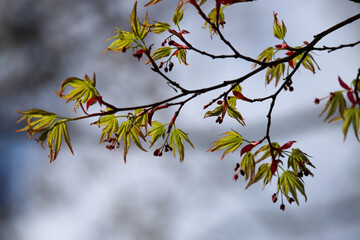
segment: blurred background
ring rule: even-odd
[[[100,128],[89,125],[94,119],[77,122],[69,125],[75,156],[64,146],[55,163],[49,164],[48,153],[24,134],[14,132],[24,125],[15,123],[20,116],[16,111],[39,108],[71,117],[73,106],[58,98],[54,91],[59,89],[61,81],[70,76],[97,75],[97,87],[104,99],[118,107],[150,103],[175,94],[161,78],[144,65],[144,58],[139,62],[129,53],[101,53],[110,43],[103,41],[112,36],[116,26],[129,31],[129,17],[134,1],[96,0],[1,0],[0,5],[0,99],[0,239],[26,240],[165,239],[181,240],[214,239],[356,239],[360,232],[360,190],[357,185],[360,181],[359,145],[350,129],[347,140],[343,141],[341,123],[327,125],[318,116],[323,107],[313,103],[315,97],[323,97],[340,88],[337,81],[339,74],[347,84],[354,79],[360,66],[360,46],[331,53],[320,52],[315,57],[321,68],[315,75],[302,69],[293,78],[294,92],[284,92],[279,97],[274,110],[271,132],[272,140],[281,143],[296,139],[295,145],[313,157],[312,161],[316,166],[314,178],[306,178],[307,203],[300,195],[300,206],[286,204],[285,213],[279,210],[280,203],[272,204],[271,195],[277,190],[274,183],[261,191],[261,183],[245,191],[246,185],[242,179],[235,183],[232,179],[234,164],[240,160],[238,153],[229,154],[221,161],[221,153],[205,153],[220,134],[233,128],[249,140],[258,140],[264,136],[269,102],[258,104],[238,104],[247,124],[247,128],[240,128],[233,119],[228,119],[221,125],[215,124],[215,119],[203,119],[202,106],[225,90],[215,91],[200,97],[184,107],[176,126],[188,133],[196,149],[187,148],[185,160],[182,164],[169,153],[158,159],[152,156],[153,148],[147,153],[141,152],[132,146],[125,166],[122,151],[109,152],[104,145],[99,145]],[[286,39],[291,46],[301,45],[303,41],[311,41],[314,35],[360,12],[360,4],[345,0],[292,1],[286,0],[260,1],[236,4],[226,10],[226,26],[223,33],[242,54],[255,57],[265,48],[280,43],[272,34],[273,11],[277,12],[279,20],[284,20],[288,30]],[[251,64],[241,60],[214,60],[189,52],[187,67],[176,63],[169,76],[189,89],[203,87],[239,77],[250,71]],[[232,53],[215,36],[210,40],[208,30],[202,28],[203,22],[192,7],[188,6],[181,26],[191,32],[185,37],[195,46],[215,54],[227,54]],[[360,22],[358,21],[326,37],[318,45],[334,46],[358,41],[360,36]],[[140,21],[148,9],[151,20],[171,21],[177,1],[164,1],[156,7],[142,8],[148,1],[138,0]],[[258,74],[243,84],[243,95],[253,98],[270,95],[275,89],[274,84],[264,87],[264,74]],[[167,121],[176,109],[156,113],[154,120]],[[148,38],[148,43],[163,41],[158,36]],[[208,3],[204,10],[209,11],[212,7]]]

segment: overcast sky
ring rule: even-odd
[[[269,102],[258,104],[240,104],[239,108],[247,123],[246,129],[229,120],[220,125],[214,123],[214,119],[203,119],[203,105],[222,93],[223,89],[200,97],[184,107],[177,121],[177,126],[187,132],[195,146],[194,150],[187,146],[185,160],[182,164],[168,153],[160,158],[153,157],[151,151],[144,153],[131,148],[126,166],[123,162],[121,149],[111,152],[98,143],[100,132],[86,120],[85,124],[75,123],[69,127],[75,153],[73,157],[64,146],[56,161],[50,165],[46,152],[34,141],[14,131],[21,126],[14,124],[19,116],[15,111],[39,108],[72,116],[72,103],[66,104],[54,94],[62,80],[70,76],[82,77],[96,71],[98,89],[107,100],[118,107],[149,103],[175,94],[160,77],[150,70],[148,66],[127,54],[101,53],[109,43],[102,41],[113,35],[114,27],[129,30],[129,16],[134,0],[118,1],[2,0],[0,4],[0,111],[1,115],[0,158],[0,239],[52,240],[133,239],[215,240],[243,238],[248,239],[354,239],[360,234],[359,181],[359,145],[350,129],[348,138],[344,143],[341,124],[326,125],[318,116],[323,106],[313,104],[314,97],[322,97],[340,88],[337,81],[339,74],[347,84],[355,78],[359,64],[360,46],[331,53],[321,52],[314,56],[321,68],[315,75],[302,69],[293,78],[294,92],[284,92],[279,97],[274,110],[271,132],[272,140],[281,143],[296,139],[296,146],[312,156],[312,161],[316,166],[314,178],[305,178],[308,202],[299,196],[300,206],[286,204],[286,212],[279,211],[279,203],[273,204],[270,196],[277,190],[274,183],[261,191],[260,183],[245,191],[246,183],[241,179],[235,183],[232,179],[234,164],[240,160],[238,153],[230,154],[221,162],[221,153],[206,152],[221,133],[233,128],[250,140],[258,140],[264,136]],[[360,5],[346,0],[302,0],[259,0],[252,3],[240,3],[226,9],[226,25],[223,33],[241,53],[255,58],[264,48],[281,43],[272,35],[273,11],[278,13],[279,20],[284,20],[288,30],[286,40],[292,46],[301,45],[303,41],[311,41],[314,35],[360,12]],[[241,60],[213,60],[189,52],[188,57],[189,66],[176,64],[169,76],[189,89],[204,87],[242,76],[251,70],[251,64]],[[217,54],[232,53],[215,36],[210,40],[208,31],[201,28],[204,23],[189,4],[181,26],[191,32],[186,38],[195,46]],[[360,36],[360,22],[358,21],[324,38],[318,45],[334,46],[358,41]],[[243,84],[243,93],[252,98],[270,95],[275,90],[274,84],[264,87],[264,74],[258,74]],[[148,9],[151,20],[170,21],[177,1],[165,1]],[[156,120],[167,121],[173,111],[157,113]],[[142,7],[147,1],[139,1],[139,18],[147,11]]]

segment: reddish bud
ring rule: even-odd
[[[280,210],[284,211],[285,209],[285,205],[283,204],[280,205]]]
[[[281,150],[287,149],[291,147],[293,144],[294,143],[297,141],[290,141],[286,143],[279,148]]]
[[[315,98],[314,102],[315,104],[319,104],[320,103],[320,99],[319,98]]]
[[[239,176],[237,175],[239,174],[234,174],[233,176],[233,180],[236,182],[237,181]]]
[[[233,91],[234,96],[239,99],[250,102],[252,101],[246,97],[241,93],[237,91]]]
[[[171,46],[174,45],[175,42],[173,40],[169,40],[168,44]]]
[[[243,176],[245,175],[245,172],[242,168],[239,173]]]
[[[220,105],[224,102],[222,100],[218,100],[217,103],[219,105]]]
[[[338,79],[341,86],[342,87],[347,90],[351,90],[351,88],[342,80],[340,76],[339,75]]]
[[[259,142],[253,142],[243,147],[241,151],[240,156],[244,155],[243,154],[248,152],[252,150],[255,146],[259,144],[261,142],[257,141]]]

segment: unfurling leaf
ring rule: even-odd
[[[263,188],[262,186],[263,190],[267,184],[271,181],[273,174],[272,176],[271,169],[271,165],[267,163],[264,163],[259,167],[257,171],[253,177],[249,182],[245,188],[246,189],[252,185],[253,184],[264,178],[263,183]]]
[[[182,62],[183,63],[186,65],[188,65],[186,58],[187,50],[183,48],[181,48],[176,51],[176,55],[181,65]]]
[[[130,48],[134,41],[135,41],[135,37],[134,34],[126,31],[123,31],[117,28],[118,34],[115,36],[106,40],[107,41],[115,39],[104,51],[108,50],[110,51],[119,52],[124,50]]]
[[[50,152],[49,156],[50,160],[51,164],[56,158],[60,150],[62,139],[63,137],[73,155],[73,150],[70,141],[69,134],[66,125],[64,121],[59,121],[53,125],[54,126],[50,128],[48,133],[47,134],[47,144],[49,148]]]
[[[261,53],[260,54],[257,58],[258,61],[265,62],[270,62],[272,59],[275,53],[275,50],[277,50],[273,47],[269,47],[267,48]],[[253,66],[254,69],[257,65],[257,63],[254,63]]]
[[[280,63],[275,66],[267,68],[265,80],[266,80],[266,84],[270,84],[270,83],[274,78],[276,79],[275,84],[275,86],[277,86],[279,81],[284,74],[285,70],[285,65],[284,63]]]
[[[152,0],[145,5],[143,6],[146,7],[152,5],[154,5],[162,1],[163,0]]]
[[[288,199],[290,198],[289,194],[290,192],[294,200],[296,201],[297,205],[299,205],[299,201],[297,195],[297,191],[298,191],[305,197],[305,201],[307,201],[307,197],[305,193],[304,185],[302,181],[293,171],[288,170],[283,172],[280,178],[278,183],[283,193],[287,198]]]
[[[174,149],[173,154],[174,152],[174,157],[176,156],[175,151],[175,145],[177,149],[180,157],[180,162],[182,163],[184,160],[185,151],[184,153],[185,148],[183,142],[186,141],[190,144],[193,149],[194,147],[192,143],[188,137],[186,133],[185,133],[181,130],[175,127],[172,131],[169,138],[169,143],[172,149]]]
[[[259,162],[271,156],[270,150],[270,146],[269,145],[265,145],[263,146],[257,150],[254,154],[255,157],[261,153],[262,152],[266,152],[256,161]],[[281,146],[278,143],[274,142],[272,142],[273,152],[272,150],[272,155],[275,159],[277,157],[278,153],[279,152],[275,150]]]
[[[251,152],[247,152],[243,157],[240,163],[240,167],[242,168],[245,173],[245,182],[250,176],[250,179],[252,179],[254,175],[255,171],[255,162],[254,157]]]
[[[324,121],[326,121],[334,114],[335,114],[337,110],[339,114],[342,118],[344,116],[344,112],[346,108],[346,102],[341,91],[337,91],[333,93],[332,92],[331,96],[322,112],[321,112],[320,116],[328,110],[327,116],[325,117]]]
[[[101,136],[100,139],[100,143],[105,142],[103,141],[108,140],[111,138],[116,136],[112,136],[117,132],[119,128],[119,124],[117,119],[115,115],[113,114],[109,115],[108,115],[100,117],[99,120],[91,124],[97,125],[99,127],[104,126],[102,130]]]
[[[96,78],[95,73],[92,81],[86,74],[83,80],[75,77],[71,77],[64,80],[61,85],[60,90],[60,91],[56,93],[62,98],[67,100],[67,102],[71,101],[75,101],[74,110],[75,110],[83,103],[87,103],[91,98],[101,97],[95,87],[96,83]],[[68,86],[72,87],[73,89],[68,92],[68,93],[64,95],[63,93]]]
[[[157,121],[153,121],[152,124],[152,129],[149,130],[148,135],[151,136],[152,136],[150,143],[151,143],[150,148],[151,148],[156,141],[161,137],[164,138],[166,133],[165,125]]]
[[[282,41],[285,37],[286,33],[287,30],[285,25],[283,21],[282,20],[282,24],[281,26],[277,18],[277,13],[274,12],[273,14],[274,18],[274,26],[273,24],[274,35],[275,37],[281,39]]]
[[[243,126],[245,126],[246,125],[244,119],[240,113],[241,112],[238,112],[236,108],[229,105],[227,108],[227,112],[230,117],[235,119],[236,120]]]
[[[16,131],[19,132],[27,131],[30,137],[32,137],[37,133],[41,132],[49,128],[54,122],[57,118],[57,114],[49,112],[39,109],[31,109],[33,110],[25,111],[16,111],[19,113],[24,115],[16,122],[18,123],[22,121],[24,119],[27,125],[23,128]],[[33,121],[32,120],[33,118],[38,119]]]
[[[186,9],[182,9],[183,5],[183,2],[181,1],[180,0],[174,14],[173,19],[174,24],[178,26],[179,22],[182,20],[184,11]]]
[[[156,22],[155,24],[151,25],[150,31],[154,33],[158,34],[162,33],[167,30],[170,29],[170,25],[168,23]]]
[[[352,123],[355,136],[356,137],[358,141],[360,141],[359,136],[359,131],[360,113],[360,108],[354,107],[346,109],[345,108],[344,115],[344,120],[343,129],[344,139],[346,139],[347,134],[350,123],[351,125]]]
[[[226,149],[223,154],[221,159],[223,159],[227,153],[232,152],[233,152],[239,148],[243,141],[242,136],[238,133],[234,131],[229,131],[222,134],[227,136],[225,136],[217,140],[214,144],[208,151],[214,152],[222,149]]]
[[[315,168],[310,162],[308,158],[309,156],[305,153],[303,153],[300,149],[296,148],[297,149],[292,149],[292,151],[288,159],[288,168],[290,168],[290,166],[297,175],[299,172],[303,172],[306,176],[309,175],[314,176],[312,172],[308,169],[306,165],[308,165],[314,168]]]
[[[224,105],[219,105],[221,106],[217,106],[214,110],[210,111],[207,111],[204,116],[204,118],[215,116],[219,116],[223,111]]]

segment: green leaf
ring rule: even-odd
[[[287,30],[285,25],[283,21],[282,20],[282,25],[280,25],[280,23],[277,18],[277,14],[275,12],[274,15],[274,23],[273,27],[274,35],[276,38],[283,40],[285,37]]]
[[[171,54],[172,48],[170,47],[164,47],[157,49],[152,55],[152,57],[154,61],[167,57]]]
[[[305,197],[305,201],[307,201],[307,195],[306,197],[304,186],[301,179],[292,171],[288,170],[284,171],[279,179],[279,184],[282,191],[285,196],[289,199],[289,194],[290,192],[292,196],[298,205],[299,205],[299,201],[297,195],[297,191],[298,191]]]
[[[279,81],[284,74],[285,70],[285,65],[284,63],[280,63],[275,66],[267,68],[265,80],[266,80],[266,84],[270,84],[270,83],[274,78],[276,79],[275,84],[275,86],[277,86]]]
[[[192,148],[194,148],[193,144],[191,142],[188,137],[186,133],[177,128],[173,128],[175,129],[171,132],[169,139],[169,143],[172,148],[173,150],[174,148],[173,154],[174,152],[174,157],[176,157],[175,150],[175,145],[177,149],[180,157],[180,160],[181,164],[184,160],[184,156],[185,154],[184,150],[185,150],[183,142],[186,141],[190,144]]]
[[[310,175],[313,177],[314,176],[312,172],[307,168],[306,164],[310,162],[308,158],[309,156],[305,153],[303,153],[300,149],[296,148],[294,149],[292,149],[292,151],[288,159],[288,168],[292,168],[296,174],[300,172],[301,171],[305,173],[305,175],[309,174]],[[310,166],[314,167],[312,164]]]
[[[315,74],[315,67],[313,63],[314,59],[310,53],[309,52],[303,61],[302,64],[305,68],[309,70],[313,73]],[[300,53],[301,57],[300,59],[302,58],[303,54],[301,54]]]
[[[150,31],[157,34],[160,34],[169,29],[170,29],[170,25],[167,23],[159,22],[157,22],[151,26],[151,30]]]
[[[104,142],[104,141],[108,140],[113,137],[113,135],[117,132],[119,128],[119,124],[117,119],[115,115],[113,114],[109,115],[106,115],[99,118],[99,120],[91,124],[97,125],[98,127],[103,126],[105,127],[103,127],[100,139],[100,143]]]
[[[344,121],[343,128],[344,140],[345,140],[347,135],[348,129],[351,123],[353,126],[354,134],[358,141],[360,141],[359,136],[359,130],[360,112],[360,108],[354,107],[350,108],[345,109],[344,114]]]
[[[106,40],[107,41],[114,39],[116,39],[108,46],[106,50],[120,52],[121,50],[122,52],[124,48],[126,49],[130,48],[133,43],[135,39],[135,38],[134,34],[129,32],[118,29],[118,34],[115,36],[111,38]]]
[[[130,21],[132,32],[136,38],[138,38],[139,40],[143,39],[141,38],[140,29],[140,24],[139,20],[137,16],[137,1],[135,1],[134,6],[132,12],[130,16]]]
[[[166,133],[165,125],[157,121],[153,121],[152,124],[152,128],[148,133],[149,136],[152,136],[150,143],[151,143],[150,148],[151,148],[156,141],[161,137],[164,138]]]
[[[253,154],[251,152],[247,152],[242,158],[241,163],[240,161],[240,166],[243,170],[245,173],[245,182],[250,176],[250,179],[252,179],[254,175],[255,171],[255,163]]]
[[[246,125],[244,119],[240,113],[240,111],[239,113],[235,107],[230,107],[232,106],[228,105],[227,112],[230,117],[235,119],[236,120],[243,126],[245,126]]]
[[[219,116],[223,111],[224,105],[219,105],[221,106],[217,106],[214,110],[210,111],[207,111],[204,116],[204,118],[215,116]]]
[[[57,114],[49,112],[39,109],[31,109],[33,110],[23,111],[16,111],[19,113],[24,115],[16,122],[18,123],[24,120],[27,124],[24,128],[17,130],[17,132],[28,131],[28,132],[31,138],[34,134],[35,134],[44,130],[52,125],[57,118]],[[34,118],[38,119],[34,121],[31,120]]]
[[[268,163],[264,163],[259,167],[257,171],[253,177],[249,182],[245,188],[246,189],[252,185],[253,184],[264,178],[263,189],[271,180],[272,176],[271,169],[271,165]]]
[[[208,15],[208,19],[211,20],[209,21],[215,24],[216,20],[216,8],[213,8]],[[225,20],[225,16],[223,12],[226,6],[224,6],[219,9],[219,15],[218,19],[220,23],[224,21]],[[205,26],[202,28],[206,28],[208,26],[210,32],[210,36],[211,36],[216,33],[216,30],[207,22],[205,22]],[[222,26],[223,28],[223,25]]]
[[[182,9],[183,3],[182,1],[179,1],[179,3],[174,13],[173,20],[174,24],[178,26],[179,22],[181,21],[183,17],[183,13],[185,9]]]
[[[56,159],[60,150],[62,142],[63,137],[73,155],[73,150],[71,145],[69,136],[68,131],[66,125],[64,121],[59,121],[52,126],[49,130],[47,134],[47,144],[49,148],[50,154],[49,153],[50,163],[52,163]]]
[[[189,65],[188,64],[186,60],[187,50],[182,48],[180,49],[179,49],[176,51],[176,55],[181,65],[181,63],[184,63],[185,65]]]
[[[145,5],[143,6],[146,7],[152,5],[154,5],[162,1],[163,0],[152,0]]]
[[[254,153],[254,157],[255,157],[262,152],[266,152],[256,161],[259,162],[271,156],[270,151],[270,147],[269,145],[265,145],[260,148]],[[274,148],[280,148],[280,145],[276,142],[272,142],[273,149]],[[273,155],[276,159],[276,157],[278,154],[278,152],[277,151],[273,151]]]
[[[139,39],[142,40],[146,37],[147,33],[150,31],[151,25],[149,25],[149,21],[148,12],[146,12],[145,19],[143,23],[140,28],[139,33]]]
[[[238,133],[234,131],[229,131],[222,134],[227,136],[225,136],[217,140],[214,144],[208,151],[214,152],[222,149],[226,149],[223,154],[221,159],[223,159],[227,153],[232,152],[239,148],[243,141],[242,136]]]
[[[81,103],[85,103],[91,99],[92,98],[99,96],[99,94],[95,87],[96,79],[95,73],[92,81],[86,74],[83,80],[75,77],[71,77],[64,80],[61,85],[60,90],[60,91],[56,93],[62,98],[67,100],[67,102],[71,101],[75,101],[75,105],[74,108],[75,110],[79,107]],[[68,93],[64,95],[63,93],[68,86],[72,87],[73,89],[68,92]]]
[[[275,48],[273,47],[269,47],[267,48],[261,53],[260,54],[257,58],[258,61],[265,62],[270,62],[272,59],[275,53]],[[255,62],[253,65],[253,67],[254,69],[257,65]]]
[[[336,113],[336,111],[337,111],[341,117],[344,117],[344,113],[346,106],[346,101],[341,91],[337,91],[333,93],[330,99],[327,103],[325,107],[321,113],[320,116],[327,111],[328,111],[327,115],[324,120],[325,121],[327,121],[330,117]]]
[[[123,121],[117,130],[116,135],[116,141],[120,142],[121,138],[123,140],[124,148],[124,161],[126,164],[126,159],[128,151],[130,147],[130,140],[141,150],[146,152],[147,150],[142,147],[139,137],[145,141],[146,141],[144,134],[141,131],[141,125],[135,121],[133,117],[129,117],[127,121]]]

